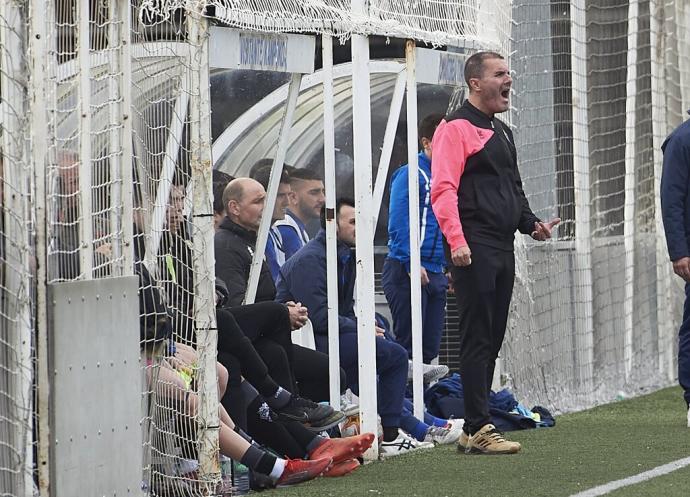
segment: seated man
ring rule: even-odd
[[[446,443],[459,435],[455,429],[453,435],[425,424],[408,414],[402,416],[408,369],[407,352],[401,345],[385,338],[383,329],[376,326],[376,369],[378,376],[378,410],[383,428],[383,440],[379,447],[383,457],[400,454],[416,448],[423,448],[431,446],[419,440],[436,441]],[[298,300],[304,303],[312,310],[311,316],[318,351],[328,351],[327,289],[325,232],[323,228],[305,247],[287,261],[280,271],[281,275],[278,281],[278,299],[283,301]],[[358,393],[358,353],[357,324],[354,308],[353,294],[355,285],[355,259],[351,249],[355,243],[355,215],[354,202],[349,199],[339,199],[336,206],[338,249],[338,292],[340,359],[341,367],[345,369],[349,389]],[[414,439],[409,437],[399,430],[400,426],[413,435]],[[322,211],[321,222],[325,229],[325,212]]]
[[[258,326],[258,321],[253,327],[251,320],[243,323],[235,308],[243,303],[246,290],[256,241],[256,235],[264,209],[266,193],[262,185],[251,178],[237,178],[228,184],[223,195],[223,202],[226,207],[226,217],[222,220],[214,240],[216,259],[216,276],[226,283],[229,293],[228,306],[244,331]],[[273,321],[273,326],[281,328],[273,334],[274,342],[278,343],[287,356],[299,393],[303,397],[319,402],[329,399],[328,366],[328,359],[325,354],[291,343],[291,331],[303,327],[307,318],[307,308],[296,302],[288,302],[280,304],[289,315],[289,321]],[[264,260],[262,267],[255,301],[261,303],[275,300],[275,286],[268,267]],[[267,363],[272,361],[268,358],[282,351],[274,349],[268,350],[264,347],[271,344],[265,340],[262,347],[257,349]],[[344,372],[341,372],[342,384],[345,384]],[[335,414],[342,420],[342,413]]]
[[[270,229],[265,251],[266,257],[273,280],[277,280],[280,267],[285,263],[285,254],[282,237],[276,223],[286,218],[286,211],[289,205],[291,190],[289,175],[283,170],[280,179],[274,209],[272,216],[272,225]],[[257,171],[254,177],[264,188],[267,192],[271,171],[271,165],[262,168]]]

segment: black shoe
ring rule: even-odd
[[[346,416],[342,412],[334,410],[332,414],[318,421],[305,423],[304,426],[310,431],[317,433],[328,430],[332,428],[337,427],[338,424],[346,419]]]
[[[306,399],[293,395],[287,405],[277,410],[279,415],[285,418],[305,423],[315,423],[329,416],[334,412],[333,408],[327,405],[318,404]]]

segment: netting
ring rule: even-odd
[[[152,428],[150,479],[151,493],[157,495],[201,494],[204,490],[198,483],[204,456],[200,425],[219,426],[204,419],[201,415],[204,366],[195,349],[201,353],[200,345],[210,346],[208,353],[212,360],[211,376],[216,377],[214,334],[210,344],[204,342],[206,335],[198,331],[214,325],[213,281],[212,225],[204,213],[210,213],[210,162],[199,154],[210,155],[210,129],[207,111],[203,118],[199,106],[207,99],[208,84],[200,86],[199,78],[209,69],[201,67],[203,38],[194,39],[190,30],[191,18],[180,11],[169,19],[136,16],[132,31],[132,41],[135,48],[132,61],[133,140],[134,144],[136,231],[142,236],[137,250],[160,286],[173,317],[173,341],[176,354],[160,360],[156,369],[148,373],[156,376],[157,391],[150,407]],[[179,381],[180,372],[194,378],[194,391],[186,398],[185,393],[190,388]],[[207,457],[217,467],[218,448],[211,444]],[[202,126],[209,126],[203,137],[199,133]],[[218,396],[214,393],[216,414],[218,407]]]
[[[27,43],[28,37],[27,7],[22,1],[7,1],[0,5],[0,253],[0,494],[11,496],[31,495],[33,491],[33,453],[34,405],[33,368],[35,361],[33,330],[35,313],[32,305],[35,288],[35,280],[32,272],[35,262],[32,246],[33,226],[31,203],[32,174],[29,159],[27,81],[25,77],[28,61]]]
[[[575,409],[664,385],[673,377],[673,344],[682,293],[678,292],[667,261],[658,211],[660,139],[681,121],[682,97],[689,89],[678,74],[688,74],[687,53],[667,43],[687,37],[687,17],[675,14],[688,10],[686,2],[666,2],[655,7],[648,2],[586,2],[537,2],[515,2],[512,67],[516,72],[514,123],[525,188],[535,213],[543,218],[563,217],[557,240],[548,247],[521,242],[513,311],[504,353],[503,368],[520,394],[531,401],[565,410]],[[660,78],[675,88],[666,99],[669,111],[666,118],[654,107],[653,80]],[[582,198],[575,190],[589,184],[589,218],[577,220],[575,203]],[[580,157],[575,128],[584,131],[589,153]],[[666,50],[651,48],[663,32]],[[664,74],[655,73],[653,60],[662,60]],[[585,114],[576,111],[586,97]],[[572,88],[579,81],[586,83],[586,88]],[[655,31],[653,20],[662,24]]]
[[[481,1],[477,0],[416,0],[412,2],[401,0],[373,0],[368,3],[368,12],[363,14],[353,8],[351,0],[308,1],[288,0],[208,0],[194,2],[194,8],[230,26],[256,31],[269,32],[300,32],[330,34],[345,40],[352,34],[377,35],[401,38],[414,38],[436,45],[484,46],[509,52],[510,28],[510,1],[504,0]],[[147,0],[143,2],[143,15],[154,15],[169,16],[176,10],[189,4],[184,0]]]

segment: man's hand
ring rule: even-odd
[[[455,266],[467,266],[471,264],[471,251],[468,246],[464,246],[456,249],[452,252],[451,257],[452,261]]]
[[[421,285],[424,286],[428,285],[430,281],[427,273],[425,268],[422,266],[420,266]],[[408,276],[411,276],[410,272],[409,274],[408,272]]]
[[[455,294],[454,288],[454,284],[452,274],[450,270],[451,269],[447,269],[445,275],[447,279],[447,292],[451,294]]]
[[[673,262],[673,268],[675,273],[687,282],[690,282],[690,257],[685,256]]]
[[[385,335],[385,330],[377,325],[375,325],[375,332],[377,337],[384,337]]]
[[[292,301],[286,303],[289,313],[291,326],[292,330],[296,330],[302,327],[306,324],[308,317],[308,309],[300,303],[296,303]]]
[[[555,218],[550,221],[545,223],[543,222],[535,222],[534,226],[534,230],[531,234],[532,238],[538,241],[544,241],[547,239],[551,238],[551,233],[554,227],[560,223],[561,219],[559,218]]]
[[[422,265],[420,268],[421,281],[421,285],[424,286],[428,285],[430,281],[426,270]]]

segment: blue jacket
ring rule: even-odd
[[[661,183],[661,202],[663,222],[670,259],[674,261],[686,256],[690,256],[690,120],[682,124],[672,132],[662,145],[662,149],[664,153],[663,168]]]
[[[418,157],[419,169],[419,210],[421,250],[421,264],[429,272],[442,273],[446,263],[443,246],[443,236],[431,206],[431,164],[424,152],[420,152]],[[391,178],[388,228],[389,238],[388,244],[389,252],[388,257],[399,261],[404,264],[409,274],[410,268],[410,243],[408,189],[408,164],[397,169]]]
[[[322,229],[318,234],[280,268],[280,275],[277,282],[277,293],[276,300],[283,302],[291,301],[300,302],[308,308],[309,316],[313,326],[317,347],[321,350],[327,347],[328,319],[326,252],[326,231]],[[354,250],[342,243],[338,243],[337,252],[339,262],[338,267],[338,290],[339,334],[357,333],[357,323],[354,309],[355,263]]]

